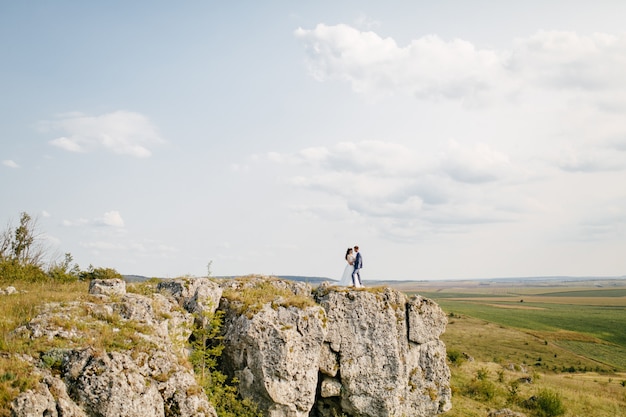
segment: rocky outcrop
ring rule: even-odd
[[[187,359],[191,330],[219,308],[224,313],[222,366],[226,373],[237,378],[241,395],[255,401],[267,417],[398,416],[432,416],[446,411],[451,407],[450,374],[446,362],[445,347],[439,338],[446,326],[446,316],[436,304],[420,296],[409,297],[393,289],[347,289],[324,284],[314,290],[308,284],[257,277],[237,280],[184,279],[161,281],[150,295],[127,293],[123,281],[92,282],[90,289],[95,298],[89,302],[48,305],[39,315],[17,331],[27,338],[64,339],[68,348],[49,350],[33,360],[42,382],[34,389],[19,396],[13,403],[13,416],[215,416],[215,410],[196,381]],[[105,349],[90,345],[90,331],[107,331],[122,344],[129,342],[127,348]],[[66,325],[78,316],[82,325]]]
[[[379,291],[350,290],[334,291],[321,287],[317,292],[317,300],[326,311],[328,319],[323,362],[334,364],[328,369],[319,369],[325,376],[321,385],[341,386],[340,395],[327,395],[318,403],[318,414],[331,417],[333,413],[373,417],[405,415],[420,416],[431,416],[448,410],[450,406],[449,370],[447,366],[445,346],[439,339],[447,321],[445,314],[437,305],[421,297],[408,298],[403,294],[389,288]]]
[[[315,402],[318,377],[318,365],[325,334],[324,318],[325,314],[321,306],[315,305],[303,307],[278,305],[271,302],[257,305],[258,311],[252,312],[249,308],[242,311],[240,302],[223,299],[221,306],[226,312],[224,344],[226,345],[224,356],[225,367],[240,381],[240,390],[243,395],[254,400],[271,417],[289,416],[294,417],[307,417]],[[310,289],[300,284],[283,281],[268,281],[278,289],[286,290],[295,295],[310,296]],[[250,286],[254,288],[255,282],[246,282]],[[236,290],[243,291],[241,286]]]
[[[133,417],[156,416],[216,416],[215,410],[196,381],[193,372],[186,364],[185,344],[191,333],[193,317],[179,307],[176,299],[156,293],[149,297],[125,292],[125,286],[117,280],[93,280],[89,290],[102,302],[90,302],[47,305],[40,314],[23,327],[16,330],[17,334],[33,339],[62,340],[70,349],[52,349],[42,354],[37,369],[43,376],[42,381],[35,389],[21,394],[12,403],[12,415],[16,417],[45,416]],[[108,333],[120,346],[112,351],[92,346],[89,340],[101,340]]]
[[[445,314],[434,302],[418,296],[408,299],[403,293],[390,289],[360,290],[339,288],[322,285],[314,293],[316,305],[304,308],[291,307],[267,303],[242,313],[242,302],[223,299],[220,308],[226,310],[225,359],[227,367],[240,381],[240,392],[263,406],[271,417],[329,416],[340,415],[381,417],[401,415],[430,416],[447,411],[451,408],[450,374],[446,362],[445,346],[439,339],[447,322]],[[297,296],[300,284],[292,284],[291,292]],[[273,285],[286,286],[286,282],[276,281]]]

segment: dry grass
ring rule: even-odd
[[[474,361],[459,361],[459,365],[451,364],[453,396],[453,408],[442,416],[449,417],[486,416],[490,410],[506,407],[533,416],[532,412],[520,404],[546,387],[560,396],[565,407],[565,417],[585,416],[604,417],[626,416],[626,382],[626,373],[587,372],[581,373],[564,373],[552,372],[553,367],[559,369],[573,365],[592,368],[598,364],[587,358],[577,355],[552,343],[546,343],[542,333],[532,334],[469,317],[452,317],[442,338],[449,352],[454,351],[466,352]],[[491,398],[480,397],[481,391],[477,382],[477,373],[486,371]],[[532,383],[519,383],[515,397],[511,393],[513,382],[530,376]],[[560,337],[567,339],[576,339],[581,336],[572,332],[561,332]]]
[[[295,307],[301,309],[317,305],[310,295],[303,295],[294,293],[285,282],[277,279],[258,279],[258,277],[244,277],[234,281],[237,285],[236,289],[230,288],[224,290],[223,297],[238,306],[239,312],[245,313],[250,317],[262,309],[265,304],[271,304],[272,308],[285,307]]]
[[[38,310],[42,304],[49,302],[66,303],[77,301],[85,301],[89,299],[88,290],[88,283],[84,282],[75,282],[73,283],[60,284],[50,283],[18,283],[13,285],[19,292],[15,294],[0,296],[0,351],[7,352],[12,352],[10,340],[10,335],[13,330],[18,327],[25,324],[38,314]]]
[[[0,296],[0,378],[0,417],[10,416],[9,404],[19,393],[34,387],[41,379],[32,364],[21,358],[45,359],[49,352],[56,348],[64,349],[79,348],[87,346],[103,351],[117,351],[148,352],[152,346],[145,336],[150,334],[148,328],[136,322],[122,319],[118,314],[97,313],[93,309],[103,302],[98,298],[88,295],[88,282],[60,283],[13,283],[19,292],[15,294]],[[46,337],[31,339],[27,333],[14,331],[18,328],[26,324],[39,315],[45,309],[54,313],[45,320],[45,328],[63,331],[62,335],[50,339]]]

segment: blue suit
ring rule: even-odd
[[[360,270],[363,266],[362,257],[359,251],[358,253],[357,251],[356,256],[354,263],[354,270],[352,276],[352,282],[355,287],[359,287],[362,286],[360,274]]]

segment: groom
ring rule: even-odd
[[[359,252],[359,248],[358,246],[354,246],[354,251],[356,255],[355,254],[356,257],[354,263],[354,270],[352,276],[352,282],[354,287],[362,287],[362,285],[360,275],[360,270],[363,266],[362,257],[360,253]]]

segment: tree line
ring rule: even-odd
[[[50,259],[51,248],[44,243],[43,235],[39,229],[36,218],[25,212],[21,212],[19,224],[15,226],[10,222],[0,234],[0,282],[4,283],[17,281],[40,282],[50,281],[63,282],[70,282],[82,280],[117,278],[123,278],[115,269],[89,266],[86,270],[82,270],[69,252],[65,253],[61,260],[57,259]]]

